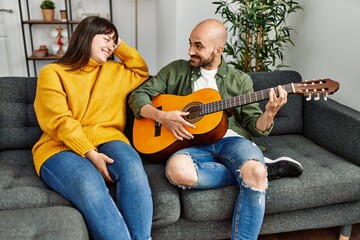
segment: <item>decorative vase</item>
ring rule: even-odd
[[[42,9],[43,20],[46,21],[54,21],[54,9]]]

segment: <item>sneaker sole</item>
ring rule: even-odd
[[[302,165],[297,161],[289,157],[280,157],[274,160],[270,159],[266,157],[264,157],[265,161],[265,163],[267,163],[271,164],[276,163],[282,161],[291,162],[297,165],[302,168]]]
[[[289,171],[288,174],[286,177],[296,177],[300,176],[303,172],[303,167],[300,163],[293,159],[288,157],[281,157],[274,160],[272,160],[270,159],[265,157],[265,163],[268,164],[274,164],[278,163],[279,164],[283,164],[292,165],[292,166],[295,171],[290,172],[292,173],[291,175]],[[286,176],[281,176],[281,178],[284,177]]]

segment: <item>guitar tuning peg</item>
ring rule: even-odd
[[[318,101],[320,98],[320,94],[318,92],[314,98],[315,101]]]
[[[324,96],[323,94],[324,101],[327,101],[328,97],[329,94],[327,93],[326,92]]]
[[[306,101],[310,101],[312,99],[312,95],[310,94],[308,94],[306,100]]]

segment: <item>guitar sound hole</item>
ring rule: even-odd
[[[199,102],[192,102],[185,106],[183,110],[184,112],[188,112],[190,113],[186,116],[184,116],[184,119],[191,123],[194,123],[199,121],[202,119],[203,115],[199,115],[201,114],[201,103]]]

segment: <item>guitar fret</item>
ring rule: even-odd
[[[201,108],[200,115],[204,115],[215,112],[227,109],[229,109],[237,107],[255,102],[269,98],[269,90],[271,89],[264,89],[259,91],[245,94],[226,99],[204,104],[201,105]],[[294,92],[293,87],[291,84],[287,84],[282,86],[288,93],[290,93]],[[279,93],[277,88],[274,88],[274,90],[277,96],[278,96]]]
[[[210,104],[211,108],[209,109],[215,110],[216,108],[216,104],[219,102],[214,102]]]
[[[212,107],[208,104],[207,103],[206,113],[209,113],[210,111],[210,107]]]

